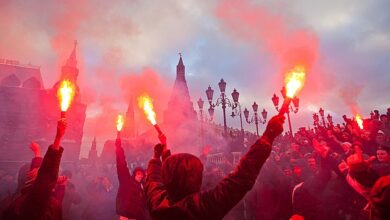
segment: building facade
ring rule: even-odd
[[[39,66],[23,65],[16,61],[0,59],[0,161],[13,161],[18,160],[29,161],[33,155],[28,148],[32,140],[41,145],[43,153],[49,145],[53,143],[56,131],[57,121],[60,117],[60,111],[58,101],[56,95],[59,81],[50,89],[45,89],[43,83]],[[67,113],[67,119],[69,126],[64,137],[62,144],[65,149],[63,156],[63,161],[76,161],[79,157],[81,142],[83,135],[83,128],[86,115],[86,105],[80,102],[78,93],[76,98]],[[66,63],[62,68],[60,80],[72,75],[77,77],[71,79],[76,83],[78,73],[75,47]]]

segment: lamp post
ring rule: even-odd
[[[200,97],[197,102],[199,109],[199,114],[201,123],[202,122],[211,122],[213,119],[214,113],[214,109],[210,108],[208,110],[209,117],[206,115],[204,115],[203,110],[204,102]]]
[[[241,133],[242,138],[244,138],[244,132],[242,120],[242,115],[241,104],[239,102],[239,92],[235,89],[234,89],[231,95],[232,95],[233,102],[231,118],[232,116],[233,118],[238,115],[240,119],[240,123]]]
[[[209,117],[206,115],[204,115],[203,110],[204,102],[200,97],[197,102],[199,108],[200,126],[201,146],[201,150],[203,146],[204,148],[204,128],[203,123],[206,122],[211,122],[213,119],[214,111],[215,110],[210,108],[208,109]]]
[[[317,113],[313,113],[313,122],[314,120],[313,125],[318,128],[319,124],[319,117]]]
[[[206,91],[206,93],[210,107],[209,110],[209,112],[214,110],[215,107],[221,105],[223,110],[224,129],[224,133],[225,137],[227,136],[227,132],[226,113],[226,107],[231,107],[234,105],[233,104],[226,96],[225,91],[226,87],[226,83],[222,78],[218,84],[221,93],[220,95],[217,99],[215,103],[213,103],[213,98],[214,90],[213,90],[210,85]]]
[[[327,118],[329,126],[329,127],[333,127],[333,119],[331,115],[329,114],[328,113]]]
[[[258,106],[256,102],[254,102],[252,106],[253,112],[254,110],[254,114],[249,120],[249,111],[246,107],[244,110],[244,115],[247,123],[249,124],[254,122],[256,126],[256,132],[257,136],[259,136],[258,127],[259,123],[265,124],[266,122],[267,116],[267,112],[264,108],[263,111],[261,113],[263,119],[261,119],[258,115]]]
[[[204,118],[203,113],[203,108],[204,102],[200,97],[199,100],[197,102],[199,108],[200,120],[200,128],[201,144],[201,149],[204,145],[204,141],[203,126],[203,122]]]
[[[319,113],[321,117],[323,126],[326,127],[325,119],[324,114],[324,109],[323,111],[322,107],[320,107],[319,112]]]
[[[290,112],[297,113],[299,109],[299,98],[295,97],[292,100],[292,106],[291,104],[288,106],[286,111],[288,120],[290,134],[293,135],[292,131],[292,127],[290,117]],[[277,111],[279,112],[280,111],[279,106],[279,98],[275,93],[272,98],[272,101],[276,110]],[[285,99],[286,97],[286,90],[284,86],[281,90],[282,97]]]

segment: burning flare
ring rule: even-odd
[[[292,69],[292,70],[288,72],[286,78],[285,77],[286,89],[286,96],[289,98],[293,98],[302,88],[305,82],[306,73],[304,67],[302,66],[297,66]]]
[[[363,121],[360,115],[358,114],[356,114],[355,119],[355,120],[357,123],[360,129],[361,129],[365,128],[363,126]]]
[[[144,112],[146,115],[148,119],[152,124],[152,125],[156,125],[157,124],[156,119],[156,115],[153,109],[153,105],[152,101],[150,97],[146,95],[142,96],[141,95],[138,99],[138,104],[140,108],[144,110]]]
[[[70,106],[75,94],[75,85],[69,80],[63,80],[60,85],[60,86],[57,91],[57,96],[59,99],[60,104],[62,113],[63,112],[66,112]]]
[[[120,132],[122,130],[124,123],[124,116],[122,114],[118,114],[116,122],[116,127],[118,132]]]

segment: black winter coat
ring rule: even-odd
[[[146,206],[146,198],[144,192],[140,183],[136,182],[130,174],[125,157],[124,151],[121,146],[116,146],[116,154],[117,172],[119,181],[119,185],[118,192],[116,198],[116,210],[117,214],[131,219],[143,220],[148,218]]]
[[[62,214],[62,210],[60,202],[54,198],[52,192],[57,182],[60,162],[63,151],[62,146],[59,150],[55,150],[49,147],[44,157],[36,179],[29,190],[21,193],[23,194],[14,200],[4,213],[3,218],[11,220],[40,220],[47,219],[56,220],[61,219]]]

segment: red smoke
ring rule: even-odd
[[[145,93],[152,97],[157,116],[157,120],[161,122],[163,119],[163,112],[166,108],[170,92],[171,87],[167,86],[159,73],[150,68],[147,68],[138,73],[131,73],[118,77],[107,69],[103,69],[97,70],[97,77],[103,79],[105,89],[102,89],[105,94],[101,94],[96,103],[90,103],[88,107],[91,111],[91,115],[86,121],[84,130],[86,136],[99,136],[108,138],[114,134],[115,134],[115,121],[116,117],[119,112],[125,114],[132,98],[135,115],[136,124],[138,132],[142,132],[145,128],[150,127],[150,123],[146,119],[143,112],[137,107],[137,97]],[[109,91],[115,89],[120,89],[122,92],[122,96],[113,94],[108,94]],[[96,108],[97,113],[93,112]]]
[[[329,95],[335,93],[332,90],[338,86],[339,82],[335,81],[335,72],[328,70],[334,68],[329,68],[321,58],[320,49],[320,41],[317,35],[313,30],[298,23],[299,19],[288,13],[290,10],[284,10],[279,7],[275,10],[263,5],[247,0],[222,0],[218,5],[215,13],[225,31],[230,34],[235,41],[244,43],[250,47],[258,50],[261,54],[268,53],[271,62],[267,62],[267,68],[275,72],[266,72],[268,75],[261,75],[260,71],[264,72],[264,68],[260,66],[259,77],[250,76],[254,80],[258,81],[265,88],[265,93],[260,95],[269,99],[273,93],[280,95],[279,91],[283,85],[283,80],[286,72],[290,70],[297,65],[303,65],[307,71],[307,76],[305,85],[299,95],[300,100],[300,111],[307,111],[306,107],[310,105],[320,105],[327,109],[324,103],[330,103],[328,99],[332,99]],[[301,121],[308,121],[302,118]]]
[[[352,83],[349,84],[344,86],[340,89],[339,94],[345,104],[345,105],[349,107],[352,114],[356,115],[356,114],[360,113],[359,106],[357,100],[359,96],[362,92],[363,90],[363,86],[359,85],[351,84]]]
[[[127,75],[122,76],[120,80],[120,86],[122,90],[126,104],[133,98],[135,112],[139,114],[139,119],[141,119],[142,125],[150,126],[150,123],[146,119],[142,110],[139,109],[137,103],[137,98],[142,95],[147,94],[152,98],[154,107],[157,117],[157,123],[161,123],[163,120],[163,111],[166,110],[168,101],[172,86],[168,86],[165,82],[161,77],[161,74],[150,68],[146,68],[139,73],[131,73]]]
[[[315,34],[307,29],[294,28],[284,17],[272,13],[265,8],[259,5],[252,4],[247,0],[223,0],[218,6],[216,12],[217,17],[221,20],[222,24],[237,37],[241,40],[246,41],[254,42],[259,49],[263,48],[269,51],[274,58],[279,68],[283,73],[297,65],[303,65],[308,69],[312,67],[318,56],[318,40]]]
[[[50,22],[50,26],[53,27],[53,34],[50,40],[52,47],[56,52],[58,56],[60,62],[59,66],[63,65],[70,53],[69,49],[72,42],[78,39],[78,32],[83,22],[87,20],[88,16],[88,0],[81,0],[79,1],[67,1],[59,2],[60,4],[54,12],[55,14],[51,17]],[[80,56],[77,58],[80,59]]]

